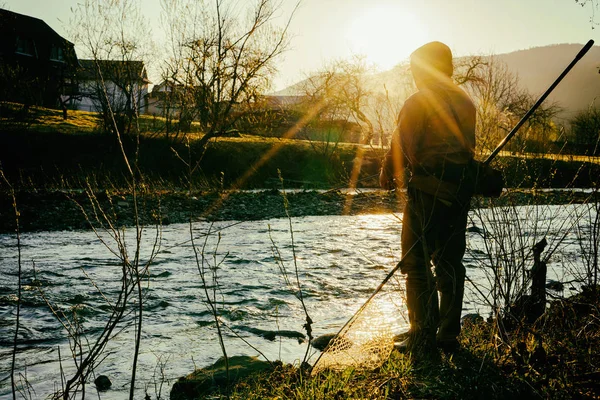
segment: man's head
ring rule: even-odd
[[[425,82],[432,81],[439,81],[446,80],[452,77],[453,72],[452,55],[450,48],[446,45],[440,42],[434,41],[426,44],[418,48],[411,54],[410,59],[411,70],[418,88]]]

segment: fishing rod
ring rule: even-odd
[[[531,116],[548,96],[571,70],[580,59],[590,50],[594,43],[594,40],[589,40],[572,61],[546,91],[540,97],[537,101],[510,132],[506,136],[498,145],[495,149],[487,158],[483,163],[484,165],[488,165],[498,154],[502,149],[521,127]]]

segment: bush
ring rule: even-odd
[[[595,108],[591,108],[577,114],[571,121],[571,133],[576,144],[582,146],[587,149],[585,155],[596,156],[600,155],[600,148],[599,144],[600,136],[600,109]]]

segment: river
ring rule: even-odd
[[[295,252],[298,277],[315,335],[336,332],[369,296],[399,259],[400,213],[351,216],[316,216],[243,222],[229,221],[195,223],[193,229],[196,246],[204,251],[218,281],[216,293],[222,321],[237,333],[225,329],[225,344],[229,355],[259,355],[246,342],[262,352],[267,358],[293,362],[301,361],[307,344],[297,336],[304,332],[305,314],[297,296],[294,256]],[[19,381],[29,381],[31,398],[45,398],[61,386],[61,369],[68,378],[74,370],[66,332],[51,312],[48,303],[58,311],[70,315],[76,310],[85,338],[92,343],[101,330],[111,309],[106,300],[113,302],[120,285],[120,261],[112,252],[117,248],[109,234],[84,231],[24,233],[21,240],[23,294],[16,369]],[[145,297],[140,358],[136,383],[136,398],[142,398],[145,391],[154,399],[160,392],[165,399],[174,380],[221,357],[215,325],[205,301],[205,294],[191,243],[189,225],[174,224],[162,227],[157,255],[151,264],[143,288]],[[489,292],[488,251],[481,232],[500,232],[504,238],[513,229],[521,233],[515,245],[529,263],[531,259],[530,246],[545,236],[554,252],[548,263],[548,280],[569,281],[580,262],[582,235],[591,220],[586,205],[561,206],[518,207],[501,211],[479,210],[471,212],[472,228],[468,235],[468,250],[464,260],[471,283],[467,283],[464,313],[489,314],[489,307],[483,299]],[[11,398],[10,370],[17,300],[17,249],[15,235],[0,235],[0,399]],[[105,350],[106,358],[96,368],[96,374],[108,375],[114,385],[103,398],[119,399],[128,397],[135,329],[131,312]],[[142,238],[141,260],[148,260],[158,232],[147,227]],[[124,234],[131,258],[134,252],[135,237],[133,228]],[[291,331],[271,341],[259,334],[278,330]],[[93,383],[87,386],[88,396],[96,397]],[[289,285],[278,263],[279,258],[286,268]],[[213,281],[210,269],[207,275],[212,294]],[[314,362],[318,352],[313,350],[310,361]]]

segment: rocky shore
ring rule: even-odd
[[[222,220],[255,220],[286,217],[286,212],[293,217],[311,215],[348,215],[366,213],[397,212],[403,209],[404,197],[392,192],[378,191],[355,192],[350,194],[335,190],[331,191],[296,191],[285,193],[275,190],[263,191],[216,191],[191,193],[174,191],[146,193],[137,196],[137,212],[141,224],[146,225],[181,223],[205,220],[211,221]],[[116,226],[135,226],[136,204],[131,193],[101,192],[92,193],[79,191],[37,191],[16,193],[16,204],[19,215],[20,232],[72,230],[85,230],[106,225],[106,217]],[[11,196],[7,193],[0,193],[0,233],[10,233],[15,231],[16,219]]]
[[[141,224],[146,225],[181,223],[205,220],[211,221],[222,220],[244,221],[286,217],[288,213],[292,217],[312,215],[349,215],[369,213],[401,212],[404,204],[405,195],[400,193],[368,189],[349,192],[336,190],[322,191],[298,191],[284,192],[276,190],[238,191],[213,191],[189,193],[181,191],[159,191],[143,193],[137,196],[137,212]],[[107,219],[115,226],[135,226],[136,203],[131,193],[70,191],[22,191],[15,194],[21,232],[71,230],[85,230],[106,225]],[[484,207],[492,205],[561,204],[590,201],[590,194],[583,191],[567,191],[561,190],[540,192],[511,190],[497,199],[474,199],[472,207]],[[0,233],[15,233],[16,221],[12,198],[8,192],[0,192]]]

